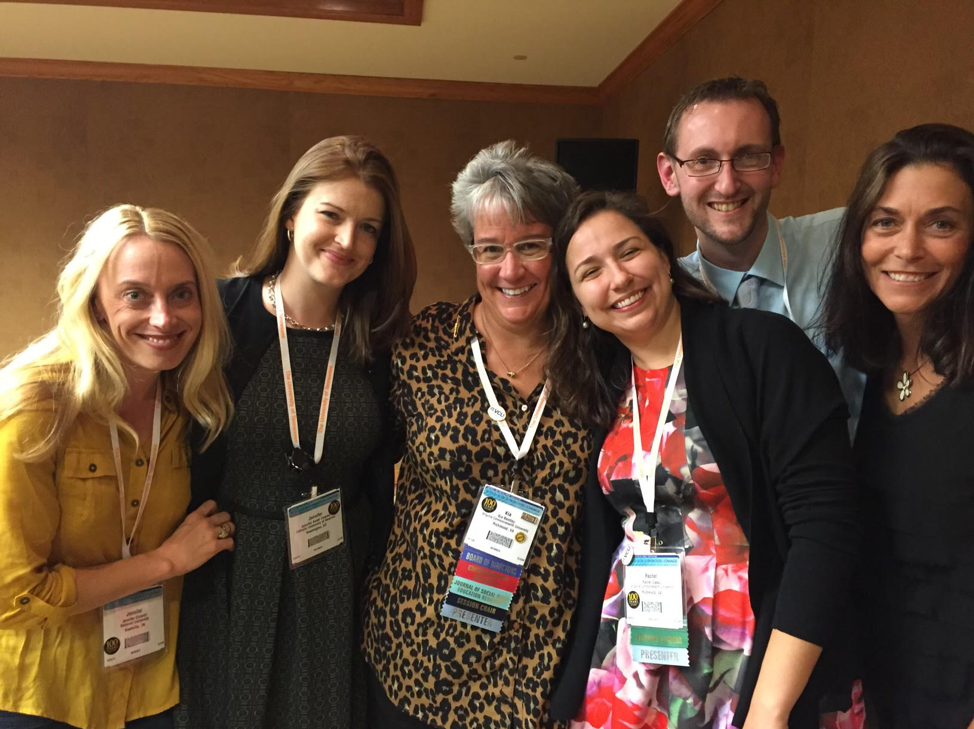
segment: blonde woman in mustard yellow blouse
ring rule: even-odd
[[[227,335],[205,241],[182,220],[164,211],[121,205],[107,211],[91,222],[57,281],[61,315],[55,328],[15,357],[0,372],[0,729],[78,726],[87,729],[151,728],[172,726],[170,710],[179,700],[174,660],[182,575],[232,545],[233,525],[211,500],[186,517],[189,500],[188,428],[195,420],[205,446],[226,426],[232,407],[221,369],[226,350]]]

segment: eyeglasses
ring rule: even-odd
[[[772,163],[772,152],[763,153],[748,153],[728,159],[715,159],[703,157],[687,160],[682,160],[674,156],[673,159],[682,166],[687,175],[691,177],[701,177],[715,175],[719,173],[724,162],[730,162],[734,170],[740,172],[753,172],[767,169]]]
[[[506,246],[498,243],[486,243],[474,244],[468,247],[472,257],[477,265],[488,265],[502,263],[508,252],[512,252],[521,261],[534,261],[543,259],[548,256],[552,242],[551,238],[539,238],[519,241],[510,246]]]

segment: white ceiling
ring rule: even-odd
[[[381,77],[596,87],[676,6],[680,0],[425,0],[422,26],[414,26],[208,13],[0,2],[0,57],[175,65]],[[526,55],[528,60],[514,60],[515,55]]]

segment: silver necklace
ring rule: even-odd
[[[293,328],[306,331],[321,332],[330,332],[334,330],[334,324],[319,328],[301,324],[291,317],[285,312],[284,315],[285,322]],[[275,293],[275,284],[280,274],[280,271],[269,278],[266,285],[268,300],[275,310],[277,309]]]

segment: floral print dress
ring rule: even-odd
[[[606,438],[599,458],[598,475],[603,493],[623,517],[626,538],[615,552],[602,610],[602,617],[584,702],[570,729],[730,729],[736,711],[745,664],[751,652],[754,624],[748,589],[749,545],[737,519],[719,470],[694,418],[681,371],[678,376],[660,444],[660,460],[656,472],[656,530],[662,546],[685,548],[684,570],[690,666],[682,667],[637,663],[631,657],[624,602],[622,552],[628,540],[649,534],[651,521],[633,477],[632,460],[633,448],[631,396],[623,397],[615,423]],[[670,369],[633,369],[640,408],[641,437],[644,448],[653,442]],[[830,729],[862,726],[852,713],[822,716],[821,727]],[[656,464],[645,463],[645,471],[651,472]]]

